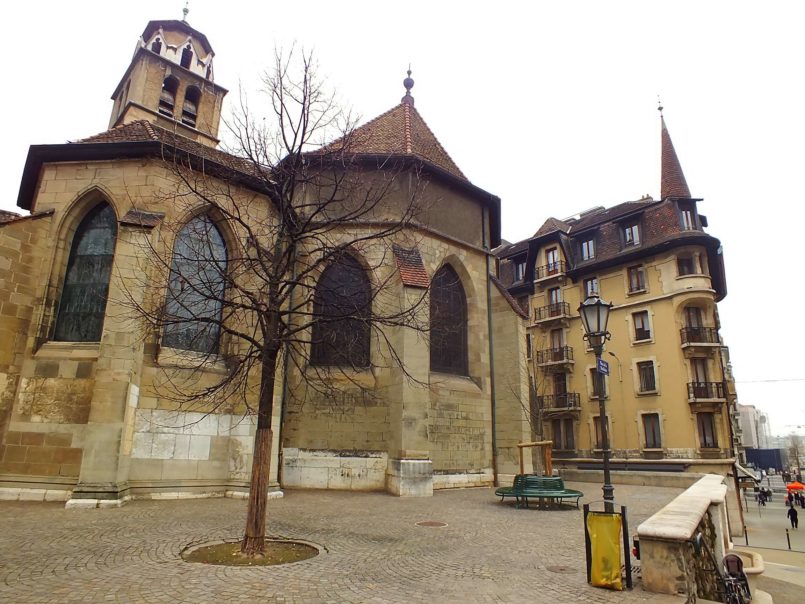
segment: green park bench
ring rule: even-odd
[[[560,504],[566,499],[575,499],[577,510],[579,506],[579,500],[584,494],[579,491],[565,488],[562,479],[557,477],[545,477],[528,474],[519,474],[514,477],[513,485],[509,487],[500,487],[495,491],[495,495],[500,496],[502,502],[507,497],[515,497],[518,507],[528,507],[529,498],[538,500],[541,508],[545,501]]]

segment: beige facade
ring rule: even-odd
[[[18,205],[32,213],[0,224],[0,334],[5,344],[0,351],[0,498],[67,500],[74,506],[118,505],[130,497],[173,497],[241,495],[249,489],[254,420],[251,393],[239,402],[209,400],[179,405],[176,389],[202,387],[226,374],[224,364],[213,359],[199,372],[192,353],[165,346],[161,335],[144,327],[133,307],[149,308],[166,293],[166,276],[151,263],[155,253],[169,259],[179,227],[204,210],[201,201],[186,195],[174,168],[162,159],[167,148],[231,170],[234,158],[214,149],[224,90],[212,82],[212,51],[205,37],[182,22],[150,22],[115,94],[110,131],[74,144],[31,147]],[[418,226],[360,251],[374,268],[371,283],[390,283],[388,290],[399,306],[414,305],[427,293],[427,285],[408,282],[390,250],[392,243],[419,251],[426,279],[448,264],[457,275],[466,298],[467,374],[431,372],[427,332],[391,327],[385,336],[403,362],[398,366],[388,362],[384,341],[372,341],[369,368],[353,373],[309,374],[306,368],[281,372],[276,389],[271,486],[384,490],[400,495],[428,495],[436,488],[492,484],[496,473],[516,472],[516,443],[528,435],[526,366],[509,362],[523,343],[526,323],[506,292],[493,283],[494,260],[489,250],[499,242],[499,200],[468,183],[440,146],[438,158],[418,157],[417,184],[427,208]],[[88,215],[106,204],[114,213],[115,230],[107,299],[98,341],[64,341],[54,336],[77,230]],[[256,219],[270,219],[274,208],[264,194],[240,184],[231,190],[232,203]],[[410,198],[413,174],[404,174],[388,194],[391,207]],[[411,113],[415,128],[427,129],[412,104],[391,111]],[[201,94],[188,106],[183,100],[191,86]],[[238,232],[222,227],[222,238],[236,243]],[[328,380],[328,397],[309,385]],[[428,305],[423,304],[421,320],[427,327]],[[184,48],[192,50],[192,60],[185,66]],[[177,88],[164,91],[170,77]]]
[[[736,451],[730,410],[734,404],[734,385],[725,365],[723,344],[720,337],[717,303],[727,293],[719,241],[705,233],[706,218],[698,213],[698,200],[691,198],[674,153],[671,163],[664,145],[664,179],[678,178],[678,189],[658,200],[647,198],[606,209],[600,207],[564,220],[549,219],[531,239],[500,248],[501,274],[509,290],[530,313],[527,357],[532,390],[532,427],[535,434],[553,440],[553,457],[560,468],[600,469],[602,456],[600,399],[596,387],[596,359],[586,340],[577,308],[591,294],[613,304],[607,328],[611,335],[602,358],[609,365],[604,394],[613,468],[631,470],[686,470],[696,472],[714,463],[728,473]],[[668,175],[670,163],[675,164],[678,173]],[[673,152],[663,121],[663,135]]]

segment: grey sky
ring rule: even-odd
[[[801,258],[802,190],[798,179],[803,165],[803,75],[805,3],[791,2],[451,2],[219,2],[192,1],[188,22],[207,35],[216,52],[215,77],[236,98],[239,82],[254,96],[259,72],[269,64],[275,45],[287,48],[292,42],[315,50],[321,69],[344,102],[368,120],[399,103],[407,63],[412,63],[416,107],[464,173],[476,184],[503,198],[503,238],[513,241],[530,236],[549,215],[561,218],[598,204],[607,206],[659,192],[660,129],[656,101],[661,94],[669,129],[693,196],[705,198],[699,208],[724,246],[729,295],[720,305],[724,336],[731,350],[740,401],[771,412],[773,432],[789,432],[788,424],[805,426],[804,381],[756,381],[805,379],[797,337],[798,326],[778,320],[793,302],[805,299],[798,268]],[[105,130],[112,105],[110,96],[128,64],[138,37],[148,20],[180,18],[183,3],[148,0],[135,2],[15,2],[6,9],[5,85],[0,104],[5,119],[0,208],[13,210],[28,145],[78,139]]]

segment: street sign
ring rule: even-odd
[[[598,372],[604,375],[609,375],[609,363],[604,360],[599,358],[597,361],[597,368]]]

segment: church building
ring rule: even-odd
[[[201,385],[221,373],[216,358],[230,346],[226,333],[194,327],[157,333],[136,327],[131,305],[147,309],[154,299],[180,300],[172,285],[152,278],[145,250],[166,249],[176,267],[184,236],[202,229],[223,266],[239,235],[194,197],[180,194],[184,187],[169,158],[184,157],[196,176],[225,185],[235,207],[248,207],[270,218],[275,208],[244,160],[219,149],[219,129],[227,90],[214,81],[213,51],[208,38],[183,20],[149,21],[115,90],[108,130],[72,143],[30,146],[20,185],[17,205],[29,215],[0,214],[0,483],[0,498],[63,501],[70,507],[119,506],[128,499],[245,495],[249,488],[255,426],[251,393],[239,404],[182,405],[166,393],[166,377],[185,371],[187,360],[202,351],[211,360],[196,377]],[[384,158],[404,166],[388,193],[402,202],[411,192],[405,185],[415,175],[429,207],[415,223],[382,242],[390,252],[374,274],[357,252],[321,272],[318,283],[348,284],[357,297],[383,281],[401,302],[429,295],[421,311],[427,331],[389,327],[384,339],[394,343],[400,366],[386,364],[384,343],[355,336],[350,376],[328,390],[311,388],[310,369],[338,362],[325,350],[311,349],[302,362],[288,363],[275,387],[270,490],[291,487],[386,491],[399,496],[425,496],[440,488],[489,485],[518,473],[517,443],[532,440],[528,411],[528,372],[523,361],[528,315],[494,276],[496,260],[491,250],[500,245],[500,199],[470,183],[414,107],[410,72],[401,103],[353,131],[354,154],[371,166]]]

